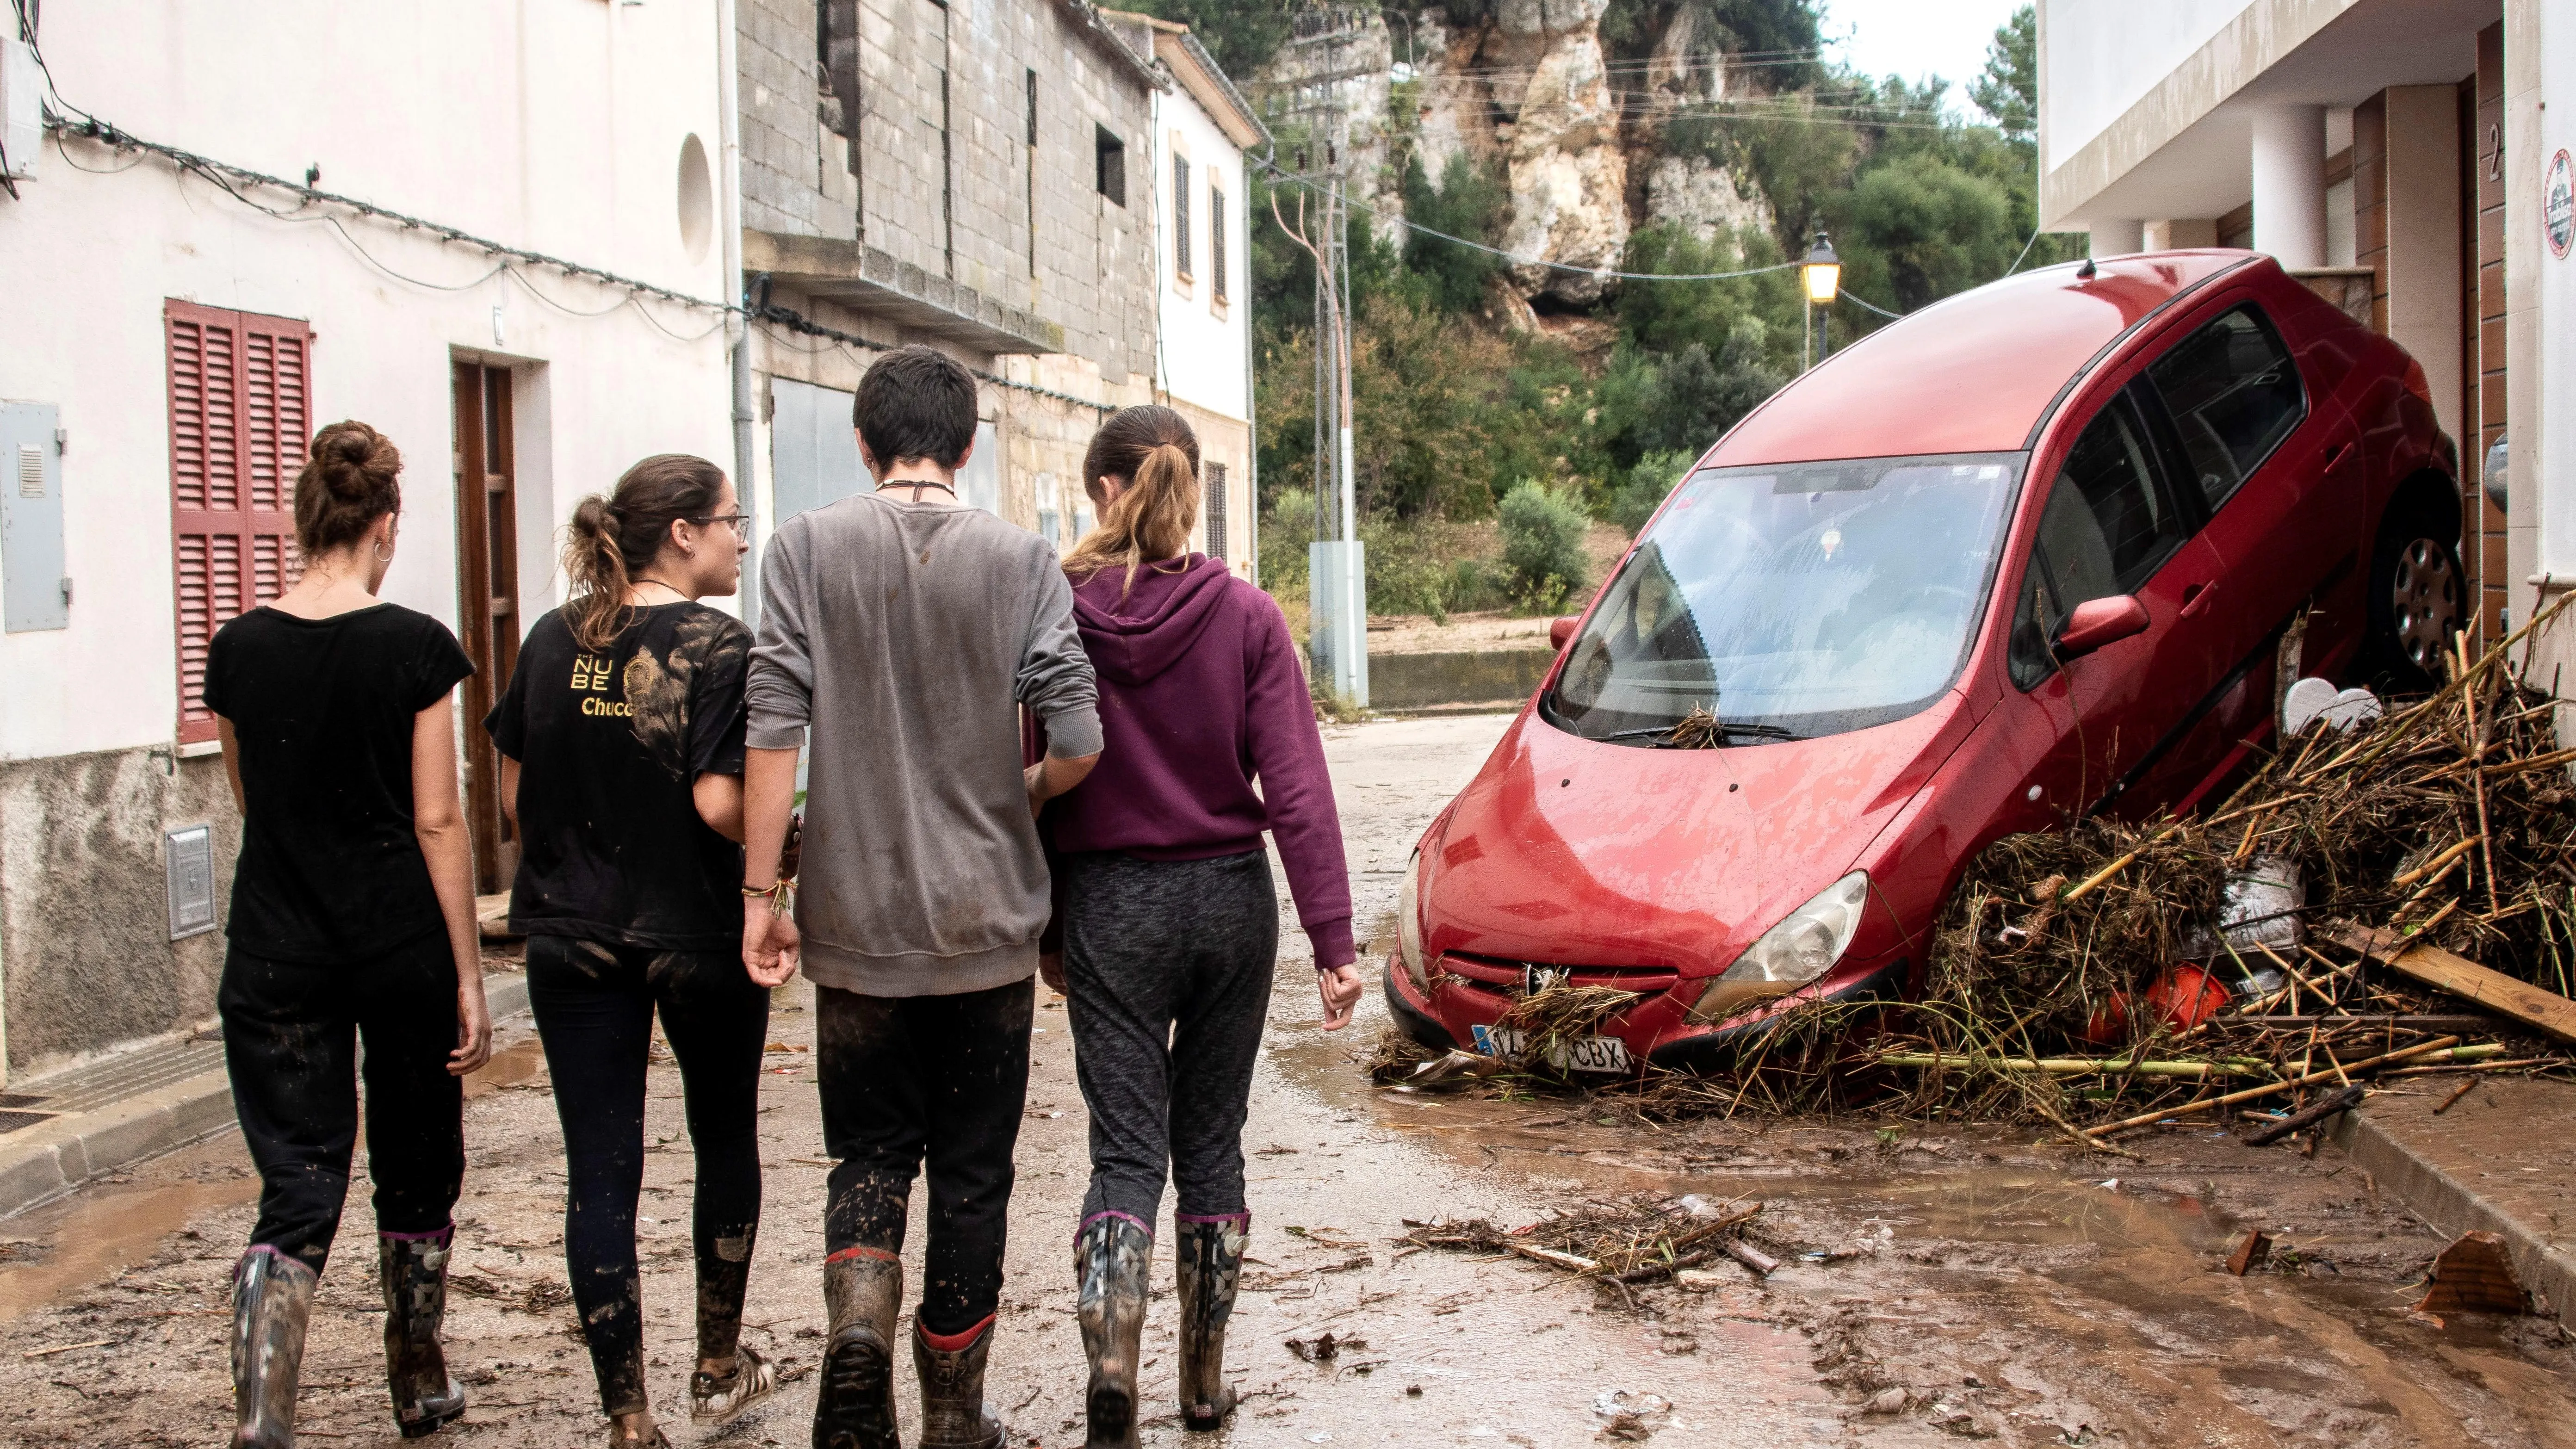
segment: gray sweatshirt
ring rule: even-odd
[[[1029,977],[1050,911],[1049,873],[1026,799],[1015,700],[1043,718],[1053,754],[1076,758],[1101,749],[1093,671],[1074,627],[1071,593],[1049,543],[978,509],[863,494],[785,520],[763,553],[761,614],[747,679],[748,745],[759,749],[810,748],[797,918],[806,973],[818,984],[881,997],[944,995],[989,989]]]

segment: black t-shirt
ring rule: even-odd
[[[442,927],[440,908],[414,828],[412,759],[415,718],[475,671],[454,636],[438,621],[395,604],[383,603],[315,621],[263,606],[235,617],[218,631],[211,644],[202,696],[205,706],[232,723],[246,816],[226,934],[250,955],[308,963],[359,963]]]
[[[741,622],[701,604],[683,602],[636,609],[610,650],[597,654],[579,647],[559,610],[541,617],[524,642],[508,689],[485,723],[501,753],[521,762],[517,804],[521,850],[510,920],[515,930],[674,950],[724,950],[740,943],[742,849],[706,825],[696,810],[692,787],[701,773],[740,775],[745,757],[744,682],[752,635]]]

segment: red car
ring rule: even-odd
[[[2020,275],[1929,307],[1834,356],[1748,415],[1681,482],[1579,621],[1560,621],[1558,660],[1475,778],[1426,830],[1407,869],[1384,990],[1397,1021],[1430,1045],[1516,1050],[1490,1028],[1517,996],[1557,976],[1633,992],[1633,1003],[1563,1064],[1598,1071],[1703,1062],[1802,999],[1900,996],[1917,986],[1935,917],[1971,857],[1996,838],[2104,810],[2135,816],[2188,808],[2228,781],[2273,732],[2276,668],[2295,638],[2298,672],[2338,679],[2432,673],[2462,615],[2456,447],[2438,431],[2422,367],[2256,253],[2204,250],[2141,255]],[[1675,726],[1692,719],[1723,747],[1675,748]]]

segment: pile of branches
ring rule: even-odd
[[[1515,1229],[1501,1229],[1485,1218],[1428,1223],[1407,1219],[1404,1242],[1415,1247],[1482,1254],[1511,1254],[1612,1285],[1631,1286],[1672,1278],[1723,1258],[1732,1258],[1761,1275],[1777,1270],[1778,1262],[1743,1240],[1743,1229],[1761,1213],[1762,1205],[1709,1204],[1692,1197],[1678,1199],[1651,1193],[1616,1201],[1593,1201]]]
[[[1862,1109],[1955,1120],[2043,1121],[2090,1138],[2144,1109],[2194,1104],[2399,1053],[2388,1071],[2564,1069],[2555,1047],[2462,1021],[2465,1003],[2397,976],[2342,942],[2356,928],[2379,939],[2426,942],[2559,995],[2576,995],[2576,751],[2557,746],[2555,697],[2529,685],[2511,652],[2564,607],[2566,598],[2480,658],[2461,650],[2443,688],[2345,731],[2321,719],[2270,757],[2228,798],[2199,815],[2138,823],[2095,817],[2058,832],[2007,837],[1973,860],[1935,931],[1923,998],[1902,1004],[1806,1005],[1782,1015],[1729,1068],[1697,1076],[1641,1066],[1628,1080],[1570,1076],[1542,1048],[1594,1032],[1625,1003],[1624,993],[1557,985],[1521,997],[1503,1024],[1522,1031],[1531,1048],[1510,1061],[1428,1053],[1392,1032],[1371,1067],[1380,1082],[1474,1081],[1496,1095],[1575,1089],[1650,1118]],[[2272,920],[2229,919],[2230,880],[2288,869],[2304,882],[2304,901]],[[2465,1029],[2471,1038],[2409,1057],[2404,1052]]]

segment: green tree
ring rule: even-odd
[[[1582,509],[1569,498],[1533,479],[1519,481],[1504,497],[1499,510],[1503,549],[1502,557],[1514,603],[1537,612],[1553,612],[1588,582],[1588,561],[1582,546],[1588,521]]]
[[[1489,246],[1498,244],[1512,205],[1507,183],[1498,166],[1478,166],[1463,150],[1450,156],[1436,185],[1430,180],[1418,155],[1409,155],[1404,163],[1403,190],[1406,219],[1417,226]],[[1487,290],[1504,265],[1501,257],[1418,231],[1409,234],[1403,257],[1405,269],[1423,282],[1428,300],[1446,314],[1472,311],[1485,301]]]
[[[1994,33],[1983,72],[1970,86],[1970,98],[2010,140],[2035,140],[2037,90],[2035,5],[2024,4]]]
[[[1239,86],[1266,65],[1289,36],[1296,5],[1293,0],[1134,0],[1133,6],[1121,5],[1108,8],[1127,8],[1188,25],[1204,47]]]
[[[1999,277],[2020,249],[2021,237],[2013,231],[2008,199],[2002,185],[1935,156],[1918,153],[1870,169],[1829,209],[1836,222],[1834,236],[1845,263],[1844,285],[1881,306],[1905,313]]]

